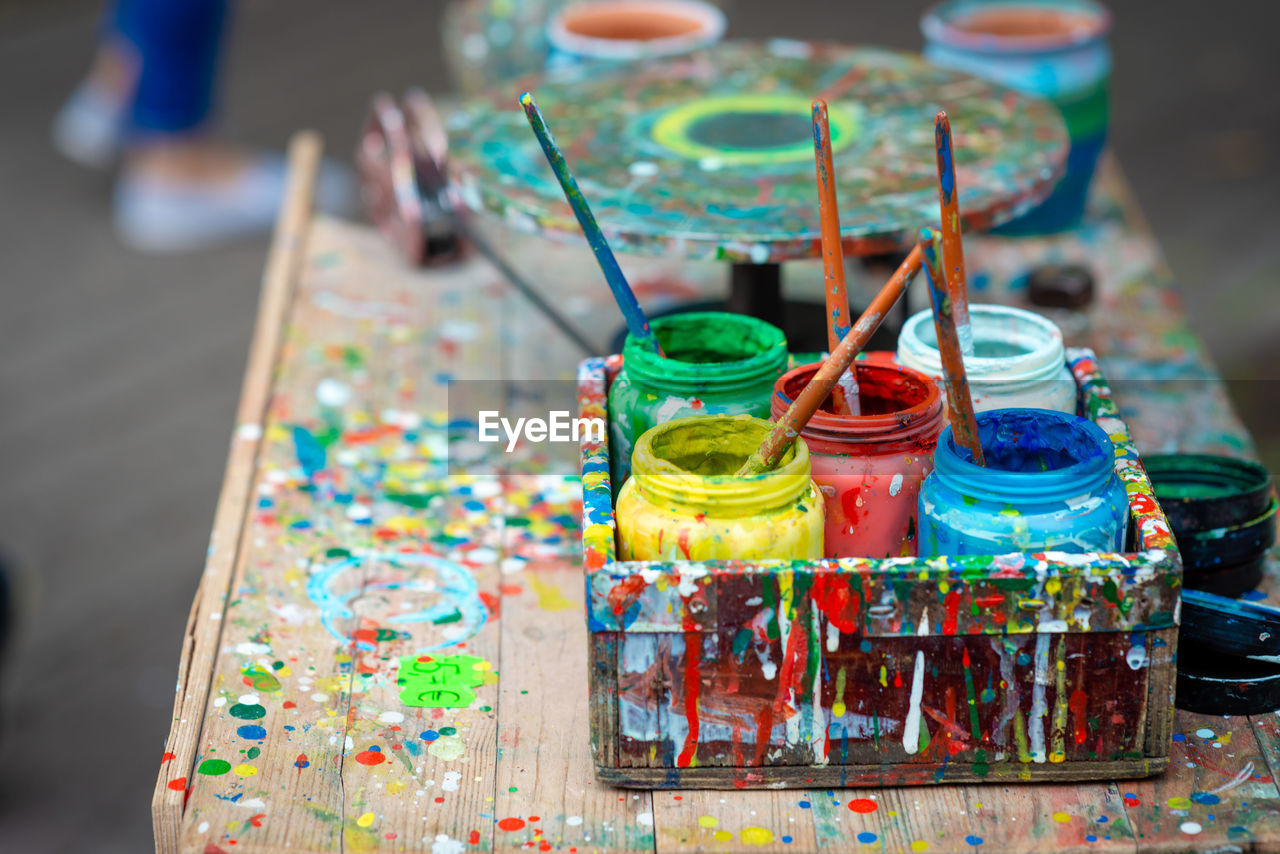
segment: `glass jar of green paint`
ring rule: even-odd
[[[786,369],[787,347],[784,332],[765,321],[742,315],[719,312],[690,312],[654,319],[651,326],[666,357],[660,357],[628,335],[623,348],[623,368],[608,390],[611,481],[616,492],[630,474],[631,456],[636,440],[651,427],[678,418],[706,415],[748,415],[768,419],[773,385]]]

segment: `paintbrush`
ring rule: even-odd
[[[847,292],[835,181],[827,103],[820,98],[812,102],[812,125],[819,204],[829,352],[834,352],[851,327],[849,321],[850,306]],[[854,370],[850,370],[841,376],[836,387],[832,392],[832,402],[837,413],[860,415],[859,391]]]
[[[936,236],[930,228],[922,228],[918,247],[923,255],[931,302],[938,347],[940,353],[951,427],[957,444],[969,450],[975,463],[980,466],[986,466],[977,431],[976,419],[959,341],[953,304],[946,290],[937,252]]]
[[[962,352],[971,357],[975,354],[968,307],[966,274],[964,261],[951,130],[948,116],[945,111],[939,111],[935,118],[935,139],[940,213],[941,249],[946,287],[950,300]]]
[[[923,258],[921,248],[916,246],[890,278],[849,332],[823,363],[813,377],[774,426],[759,448],[750,456],[736,474],[742,476],[762,473],[774,468],[814,414],[831,393],[842,375],[850,369],[856,356],[866,345],[884,318],[902,296],[913,277],[920,270]]]
[[[660,356],[664,355],[647,319],[576,182],[561,151],[555,141],[531,93],[525,92],[520,96],[519,101],[553,171],[623,314],[629,333],[643,345],[649,347]]]

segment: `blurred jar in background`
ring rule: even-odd
[[[929,9],[920,20],[925,39],[924,56],[937,65],[973,74],[1024,93],[1047,98],[1061,110],[1072,144],[1064,176],[1048,200],[995,232],[1003,234],[1048,233],[1074,227],[1083,215],[1088,189],[1107,136],[1112,58],[1108,40],[1112,18],[1107,8],[1093,0],[949,0]]]

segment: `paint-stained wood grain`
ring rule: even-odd
[[[1271,850],[1280,838],[1280,791],[1249,720],[1243,717],[1228,718],[1199,715],[1179,710],[1175,715],[1171,772],[1153,780],[1119,784],[1140,851],[1169,852],[1196,850],[1230,850],[1231,845],[1243,850],[1257,846],[1259,850]]]
[[[188,621],[180,658],[174,710],[174,724],[167,739],[152,803],[153,823],[157,850],[175,851],[195,767],[199,730],[209,698],[209,683],[222,628],[222,617],[241,544],[266,411],[271,393],[274,368],[301,265],[310,224],[315,179],[323,147],[318,135],[302,132],[291,141],[288,159],[290,173],[262,283],[257,319],[236,416],[237,429],[232,439],[222,490],[215,513],[208,556]]]
[[[583,587],[581,567],[562,558],[531,561],[504,586],[502,632],[498,788],[492,810],[498,821],[495,851],[530,850],[546,843],[558,850],[604,850],[634,852],[653,851],[655,818],[650,792],[618,791],[595,780],[587,733],[591,711],[587,696],[587,633],[583,616]],[[533,478],[513,477],[514,489],[531,486]]]

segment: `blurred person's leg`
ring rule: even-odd
[[[282,155],[250,153],[214,139],[209,128],[229,0],[118,0],[89,80],[73,96],[64,112],[74,111],[83,91],[94,92],[105,100],[125,90],[117,132],[125,152],[114,199],[115,221],[122,238],[133,247],[153,251],[179,251],[206,247],[228,239],[269,229],[283,194],[286,167]],[[331,166],[321,171],[318,198],[323,207],[347,208],[353,195],[349,176]],[[75,145],[66,145],[62,118],[54,134],[62,149],[74,158]]]

